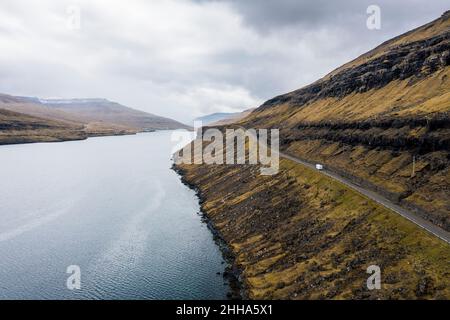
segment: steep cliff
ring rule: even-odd
[[[248,127],[265,127],[282,128],[282,149],[307,160],[319,162],[400,202],[446,230],[450,230],[450,65],[450,13],[446,12],[439,19],[387,42],[333,72],[309,86],[269,100],[244,120],[241,125]]]
[[[243,165],[178,165],[186,182],[200,190],[203,211],[228,244],[235,257],[234,270],[239,270],[246,294],[249,298],[306,299],[310,298],[361,299],[450,298],[450,288],[448,264],[450,260],[450,246],[402,217],[323,175],[282,158],[279,174],[274,176],[262,177],[257,166]],[[309,161],[322,163],[329,169],[389,198],[444,229],[450,230],[450,60],[450,12],[435,21],[393,39],[339,68],[307,87],[271,99],[235,125],[250,128],[280,128],[281,150]],[[382,269],[382,289],[370,291],[366,285],[366,268],[375,264]]]

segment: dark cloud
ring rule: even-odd
[[[241,17],[245,25],[259,33],[264,37],[284,37],[282,42],[286,49],[293,47],[303,40],[309,41],[313,51],[316,61],[301,61],[287,57],[282,61],[277,60],[281,56],[265,56],[258,62],[262,65],[269,66],[276,75],[278,82],[261,82],[252,77],[253,83],[245,84],[255,90],[261,96],[267,97],[267,93],[295,88],[281,80],[283,74],[291,78],[294,73],[301,73],[305,75],[301,78],[306,82],[315,81],[314,77],[332,71],[326,67],[336,67],[352,59],[391,38],[435,19],[450,7],[448,1],[438,0],[378,0],[346,0],[340,1],[318,0],[218,0],[196,0],[200,3],[216,2],[229,4]],[[371,5],[378,5],[381,10],[382,28],[378,30],[369,30],[366,25],[368,15],[366,10]],[[237,54],[230,60],[239,61],[247,61],[247,57]],[[312,63],[313,70],[308,70],[308,63]],[[284,69],[283,63],[291,65]],[[298,59],[303,59],[302,55],[297,55]],[[296,85],[304,85],[303,82]]]
[[[262,32],[276,31],[280,28],[294,26],[313,28],[337,27],[352,30],[364,29],[365,25],[367,7],[371,5],[377,5],[381,8],[384,24],[391,26],[420,24],[438,16],[450,7],[448,1],[442,0],[430,0],[426,1],[420,0],[344,0],[340,1],[320,0],[205,0],[197,0],[201,2],[223,2],[231,4],[244,18],[249,25]]]

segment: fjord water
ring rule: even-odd
[[[0,299],[224,299],[228,290],[221,275],[215,274],[224,270],[223,260],[219,249],[213,240],[212,234],[198,214],[199,204],[194,192],[182,184],[176,173],[171,170],[170,154],[173,147],[170,130],[129,136],[92,138],[84,141],[4,146],[0,147]],[[81,271],[81,290],[70,291],[65,284],[69,276],[66,272],[70,265],[79,266]]]

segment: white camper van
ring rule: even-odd
[[[321,164],[316,164],[316,166],[315,166],[317,170],[323,170],[323,165]]]

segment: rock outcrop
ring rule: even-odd
[[[229,246],[235,257],[235,268],[242,270],[241,277],[250,299],[447,299],[450,293],[448,265],[450,246],[400,216],[321,174],[282,158],[279,174],[263,178],[256,166],[202,165],[181,165],[185,180],[197,187],[202,197],[202,209]],[[320,163],[344,176],[393,200],[442,228],[450,230],[450,76],[449,55],[450,15],[447,11],[441,18],[389,41],[332,72],[309,86],[269,100],[236,125],[251,128],[279,128],[282,150],[313,163]],[[368,290],[366,267],[376,264],[383,270],[382,290]]]

